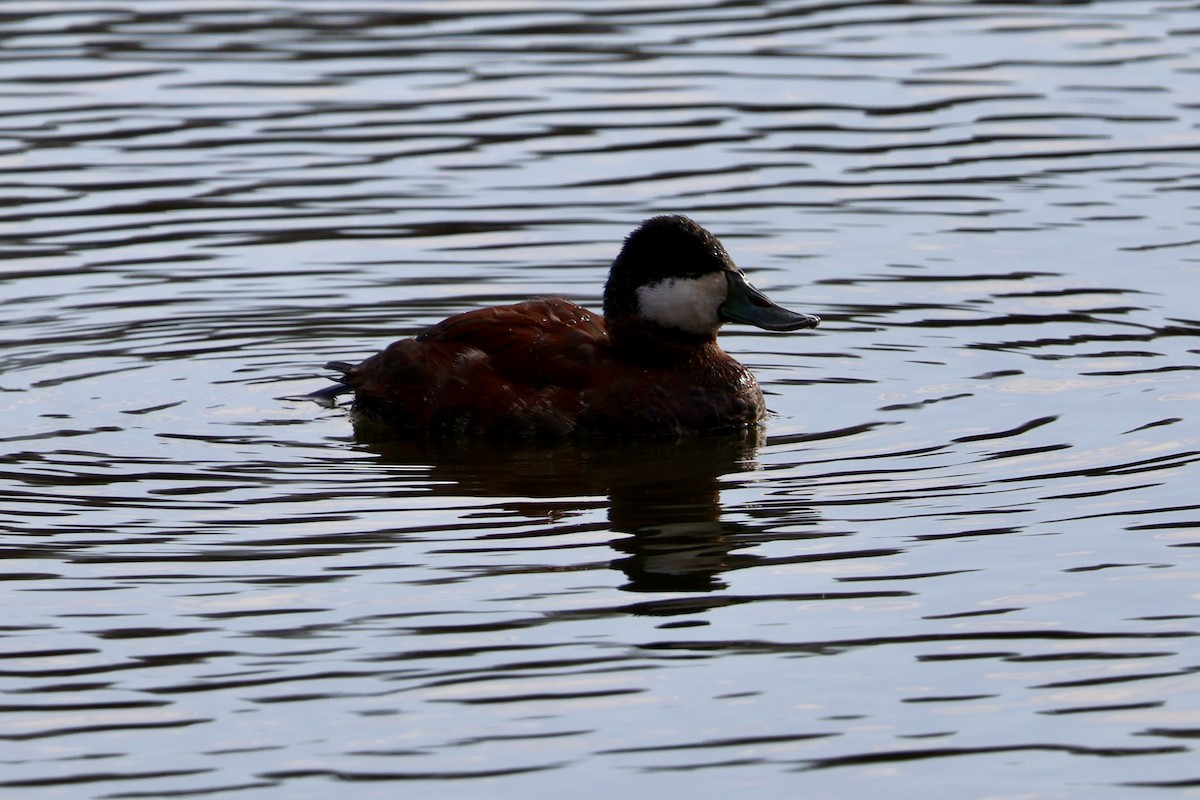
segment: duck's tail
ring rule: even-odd
[[[347,382],[346,377],[354,365],[347,362],[335,361],[326,363],[325,368],[341,373],[340,377],[332,377],[334,383],[330,386],[315,391],[305,395],[305,398],[312,400],[322,405],[331,407],[336,404],[337,398],[341,395],[353,392],[354,388]]]

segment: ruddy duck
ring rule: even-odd
[[[761,423],[766,412],[763,394],[752,373],[720,348],[715,337],[723,322],[748,323],[773,332],[816,327],[820,318],[783,309],[749,284],[717,238],[688,217],[675,215],[650,218],[629,235],[613,264],[604,291],[603,317],[557,296],[470,311],[446,319],[413,338],[400,340],[357,365],[332,361],[326,367],[341,373],[336,384],[309,396],[331,404],[339,394],[354,392],[354,414],[406,435],[513,435],[666,437],[747,427]]]

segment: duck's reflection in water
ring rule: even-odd
[[[423,465],[428,471],[428,488],[435,493],[454,496],[503,497],[502,509],[557,519],[601,506],[606,495],[609,529],[621,535],[610,543],[621,555],[611,563],[630,578],[624,589],[631,591],[714,591],[725,587],[721,573],[760,561],[760,557],[735,552],[761,542],[764,532],[752,523],[722,520],[721,492],[740,485],[736,476],[753,472],[764,435],[760,429],[670,442],[600,443],[536,443],[369,441],[378,431],[358,428],[358,440],[391,464]]]

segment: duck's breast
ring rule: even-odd
[[[580,429],[602,433],[610,431],[636,435],[661,436],[731,429],[756,424],[766,416],[765,402],[760,387],[751,372],[714,344],[690,358],[672,365],[642,366],[627,362],[611,361],[605,365],[603,378],[583,393],[583,407],[578,424]]]

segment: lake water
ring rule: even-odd
[[[0,336],[0,506],[4,619],[0,624],[0,797],[646,798],[678,793],[765,799],[1200,797],[1200,80],[1200,7],[1194,2],[502,2],[33,0],[0,8]],[[619,241],[645,216],[686,212],[717,234],[756,284],[784,305],[823,316],[819,330],[782,335],[729,326],[722,344],[760,376],[773,414],[762,436],[638,446],[442,446],[356,441],[347,413],[293,398],[326,385],[325,360],[356,360],[455,311],[555,292],[594,307]]]

